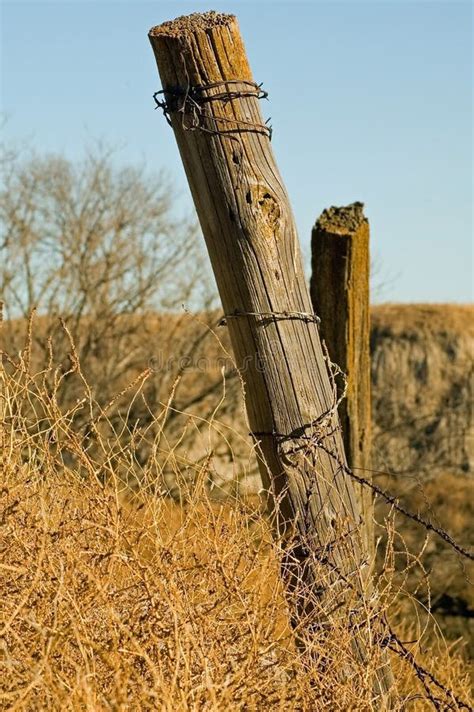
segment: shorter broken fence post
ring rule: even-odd
[[[322,213],[312,230],[312,272],[310,290],[314,309],[321,319],[321,333],[332,361],[338,365],[347,377],[347,393],[339,407],[339,411],[346,454],[349,466],[357,474],[370,479],[371,455],[371,412],[369,278],[369,223],[363,212],[363,203],[356,202],[346,207],[331,207]],[[368,551],[372,553],[374,548],[373,505],[372,493],[368,487],[355,483],[354,487],[363,517]]]

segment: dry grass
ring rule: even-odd
[[[372,328],[383,330],[389,330],[392,334],[397,336],[411,332],[429,333],[431,337],[435,333],[464,333],[474,339],[474,304],[413,304],[387,303],[371,307],[371,318]]]
[[[136,427],[122,439],[123,431],[99,429],[107,414],[97,410],[87,383],[83,382],[84,400],[62,412],[54,397],[66,374],[50,365],[40,373],[30,374],[27,348],[16,365],[10,361],[2,375],[2,459],[0,595],[2,599],[2,710],[178,710],[362,710],[381,709],[373,701],[371,680],[382,659],[376,646],[364,667],[353,660],[351,633],[344,619],[325,610],[329,626],[311,638],[312,666],[295,645],[279,575],[282,548],[271,538],[269,524],[259,501],[212,501],[207,485],[213,454],[195,464],[179,448],[179,441],[163,443],[157,426],[152,455],[138,479],[134,454],[138,439],[145,436]],[[392,586],[390,569],[396,557],[397,537],[389,536],[382,580],[386,607],[392,610],[393,625],[404,640],[417,640],[408,648],[454,692],[466,700],[469,694],[467,670],[460,646],[450,647],[412,612],[409,619],[399,620],[407,611],[401,586]],[[396,710],[430,710],[422,685],[409,664],[394,656]],[[192,470],[194,477],[183,476],[181,505],[159,494],[164,471],[171,466],[179,479],[181,471]],[[87,407],[92,425],[82,436],[74,430],[74,409]],[[131,491],[127,470],[142,484]],[[141,381],[129,393],[130,400],[139,397]],[[72,357],[74,377],[81,378],[80,368]],[[95,435],[95,448],[88,447],[92,431]],[[450,696],[451,709],[459,709]]]

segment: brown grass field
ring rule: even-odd
[[[117,472],[134,468],[134,433],[123,442],[123,432],[98,439],[100,454],[91,455],[72,427],[74,407],[88,407],[93,418],[95,403],[84,381],[84,400],[62,413],[54,396],[63,376],[51,366],[32,374],[26,351],[3,371],[2,489],[0,494],[2,634],[1,708],[7,710],[289,710],[374,710],[371,680],[381,661],[380,649],[375,647],[365,666],[354,664],[347,622],[327,611],[331,625],[311,639],[312,666],[308,666],[295,643],[279,573],[282,550],[280,544],[272,539],[269,520],[259,497],[215,501],[206,484],[212,465],[212,453],[195,463],[173,443],[159,443],[138,488],[131,489]],[[417,600],[428,585],[419,555],[411,553],[420,542],[394,530],[394,517],[385,510],[378,532],[385,536],[379,585],[383,611],[418,663],[434,675],[442,687],[427,685],[439,709],[462,709],[469,699],[469,672],[463,640],[447,641],[435,620]],[[395,681],[393,710],[432,710],[422,679],[405,658],[392,654]],[[159,488],[164,467],[172,467],[179,482],[183,473],[180,503],[160,495]],[[414,593],[406,583],[416,571],[419,582]],[[66,468],[60,454],[68,450],[74,464]]]

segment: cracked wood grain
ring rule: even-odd
[[[265,488],[271,491],[281,537],[295,537],[284,570],[295,601],[295,620],[315,619],[319,599],[330,594],[340,605],[341,615],[348,615],[348,605],[355,606],[353,591],[359,592],[361,601],[369,589],[367,553],[360,532],[360,514],[352,483],[338,463],[315,445],[318,437],[324,437],[327,446],[345,463],[344,449],[333,401],[333,392],[315,321],[293,319],[262,319],[256,314],[274,312],[312,313],[312,305],[304,274],[294,218],[269,140],[262,132],[242,130],[247,124],[263,125],[259,100],[254,96],[244,96],[226,101],[207,101],[205,125],[211,132],[191,127],[185,112],[173,111],[170,118],[210,257],[225,314],[245,314],[227,321],[235,359],[244,381],[249,424],[259,443],[261,473]],[[254,81],[235,16],[216,13],[190,15],[152,28],[149,35],[164,91],[220,83],[219,88],[208,88],[208,96],[223,92],[222,82],[228,80]],[[360,660],[365,658],[367,642],[362,635],[354,635],[354,648]],[[326,432],[310,427],[329,412]],[[379,689],[389,686],[382,678]]]

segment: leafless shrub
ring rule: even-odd
[[[214,408],[213,396],[220,391],[221,372],[209,369],[197,379],[183,364],[197,356],[209,333],[208,326],[214,318],[211,308],[215,294],[194,219],[174,219],[173,191],[164,174],[149,175],[140,167],[117,167],[113,153],[100,149],[89,152],[78,165],[58,156],[3,154],[0,200],[0,299],[5,303],[4,341],[11,353],[19,350],[26,333],[29,316],[36,309],[36,325],[32,333],[31,358],[36,365],[44,362],[54,341],[55,359],[60,360],[63,373],[57,399],[66,406],[72,406],[79,396],[80,384],[70,373],[68,357],[70,336],[86,379],[93,385],[94,397],[101,407],[109,404],[108,416],[118,427],[124,402],[115,395],[150,365],[155,372],[144,390],[149,407],[137,399],[129,412],[131,418],[152,422],[160,401],[173,392],[173,402],[169,404],[168,427],[183,427],[179,412],[203,400],[203,410]],[[182,308],[183,303],[202,313],[202,318],[192,319]],[[86,424],[80,409],[73,416],[78,427]],[[143,460],[149,455],[144,447],[140,455]]]

